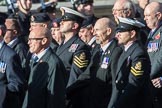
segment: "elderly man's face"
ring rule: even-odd
[[[125,17],[123,18],[128,17],[129,17],[127,13],[127,9],[125,8],[124,8],[123,4],[120,4],[122,3],[118,0],[114,5],[112,11],[112,13],[114,17],[115,21],[119,22],[118,21],[118,18],[116,17]]]
[[[41,52],[43,45],[43,43],[42,42],[45,37],[46,36],[40,36],[42,35],[38,33],[38,30],[34,30],[30,32],[28,40],[29,50],[31,53],[36,53],[37,54]]]
[[[146,7],[144,11],[144,19],[146,22],[147,26],[151,29],[153,29],[157,27],[160,20],[159,18],[158,20],[158,14],[161,14],[158,12],[154,12],[150,7]]]

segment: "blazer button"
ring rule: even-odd
[[[122,79],[121,82],[122,85],[124,83]]]
[[[118,80],[114,81],[117,83],[118,83]]]

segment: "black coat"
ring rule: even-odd
[[[23,108],[64,108],[65,103],[64,98],[65,100],[65,81],[64,76],[65,68],[62,62],[52,50],[51,48],[50,48],[37,63],[30,63],[30,67],[31,69],[28,84],[28,90],[27,90],[23,105]]]
[[[65,73],[65,68],[62,62],[52,50],[53,49],[49,49],[37,63],[32,64],[32,61],[31,64],[31,70],[28,83],[28,87],[24,101],[23,106],[23,108],[64,108],[65,103],[65,83],[63,75],[64,71]]]
[[[116,66],[111,64],[114,64],[116,62],[117,56],[120,52],[121,50],[118,49],[116,40],[113,40],[109,47],[106,50],[101,56],[100,51],[100,47],[96,46],[93,52],[93,57],[92,55],[91,61],[88,67],[85,72],[80,75],[79,78],[75,84],[67,88],[67,95],[70,100],[71,100],[72,104],[72,108],[106,108],[109,102],[111,96],[112,86],[112,75],[113,73],[114,74],[115,67]],[[113,76],[114,79],[114,75]]]
[[[60,58],[63,62],[67,72],[66,75],[67,76],[66,79],[68,83],[68,86],[72,84],[72,83],[76,81],[79,75],[84,72],[88,65],[90,60],[91,55],[90,54],[90,47],[83,42],[78,36],[74,36],[64,44],[59,46],[57,49],[56,53]]]
[[[22,65],[22,62],[26,59],[28,50],[28,46],[27,48],[26,44],[24,44],[18,37],[17,40],[11,45],[9,46],[19,55],[21,62]]]
[[[150,71],[151,67],[150,63],[149,58],[145,50],[142,49],[138,42],[134,42],[133,45],[131,45],[127,51],[123,51],[118,61],[117,68],[116,78],[115,83],[115,88],[113,89],[113,93],[111,98],[110,105],[108,108],[151,108],[152,95],[151,90],[151,84],[149,74],[150,76]]]

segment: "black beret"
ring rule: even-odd
[[[47,22],[51,20],[47,13],[35,13],[37,14],[33,14],[31,17],[31,22],[38,23],[42,23]]]
[[[93,20],[87,19],[85,19],[82,24],[81,27],[81,28],[85,28],[93,24]]]
[[[119,23],[117,27],[116,32],[123,32],[133,30],[137,30],[143,27],[144,27],[146,26],[142,23],[134,19],[126,18],[118,17],[119,21]]]
[[[62,19],[63,21],[68,20],[76,21],[77,23],[82,24],[83,20],[86,19],[87,19],[86,16],[79,12],[69,8],[65,7],[61,7],[60,9],[62,12]]]

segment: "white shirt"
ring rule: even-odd
[[[33,59],[36,55],[38,58],[39,59],[35,62],[38,62],[41,58],[49,49],[49,47],[47,48],[43,51],[38,54],[33,54],[32,57]]]
[[[111,41],[109,42],[105,45],[102,47],[101,47],[104,53],[106,50],[110,45],[112,41]]]

